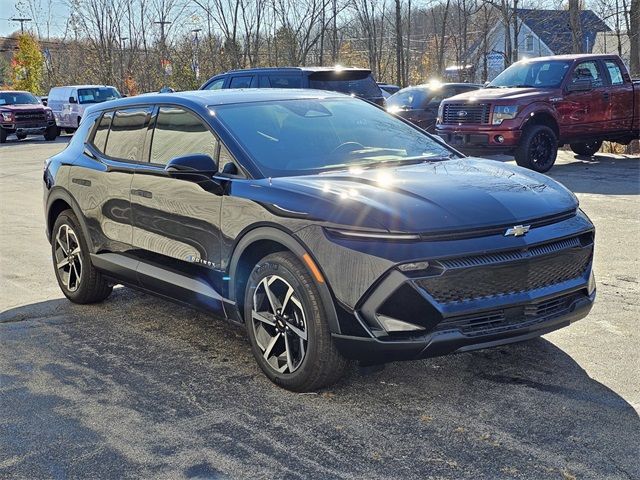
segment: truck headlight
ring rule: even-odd
[[[13,113],[11,112],[0,112],[1,117],[2,115],[2,120],[6,122],[11,122],[13,119]]]
[[[507,120],[515,118],[517,114],[517,105],[496,105],[493,110],[492,125],[500,125],[503,120]]]
[[[46,117],[48,120],[52,120],[53,118],[53,114],[52,110],[48,109],[46,110],[45,111]]]
[[[444,106],[442,102],[439,105],[437,115],[436,123],[442,123],[443,113]]]

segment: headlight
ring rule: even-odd
[[[493,110],[492,125],[499,125],[503,122],[501,121],[515,118],[517,114],[517,105],[496,105]]]
[[[0,112],[1,117],[2,115],[2,120],[6,122],[11,122],[13,119],[13,113],[11,112]]]
[[[45,110],[46,118],[50,120],[51,119],[53,118],[53,114],[52,110]]]
[[[420,240],[420,234],[385,232],[358,231],[356,230],[347,230],[331,228],[324,228],[331,235],[347,239],[360,240],[372,240],[395,241],[411,241]]]
[[[439,105],[438,109],[436,122],[441,124],[443,116],[443,112],[444,106],[442,102]]]

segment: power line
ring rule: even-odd
[[[21,33],[24,34],[24,23],[26,22],[30,22],[33,20],[30,18],[12,18],[11,21],[16,22],[20,22],[21,28]]]

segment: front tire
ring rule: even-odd
[[[82,304],[99,302],[105,299],[110,295],[112,288],[100,272],[92,265],[87,244],[83,236],[79,222],[71,209],[62,212],[57,218],[54,224],[51,242],[52,246],[52,257],[57,281],[64,295],[72,302]]]
[[[574,143],[570,144],[571,150],[576,154],[580,156],[585,156],[590,157],[599,151],[601,147],[603,142],[600,140],[595,140],[590,142]]]
[[[16,134],[17,139],[20,140],[24,140],[27,136],[27,135],[22,133],[20,134]]]
[[[254,268],[248,280],[244,300],[244,314],[246,326],[253,353],[259,366],[270,380],[286,389],[299,392],[312,391],[333,384],[342,376],[347,364],[334,345],[319,290],[306,267],[291,252],[277,252],[263,258]]]
[[[49,126],[46,130],[44,134],[44,137],[46,141],[54,141],[58,135],[58,128],[55,126]]]
[[[553,130],[547,126],[541,125],[532,125],[526,128],[514,153],[516,163],[520,166],[542,173],[547,172],[554,164],[556,160],[558,147],[558,140]]]
[[[6,143],[7,135],[7,131],[0,127],[0,144]]]

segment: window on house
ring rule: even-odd
[[[525,47],[526,51],[531,52],[534,50],[534,39],[533,35],[526,35],[525,40]]]

